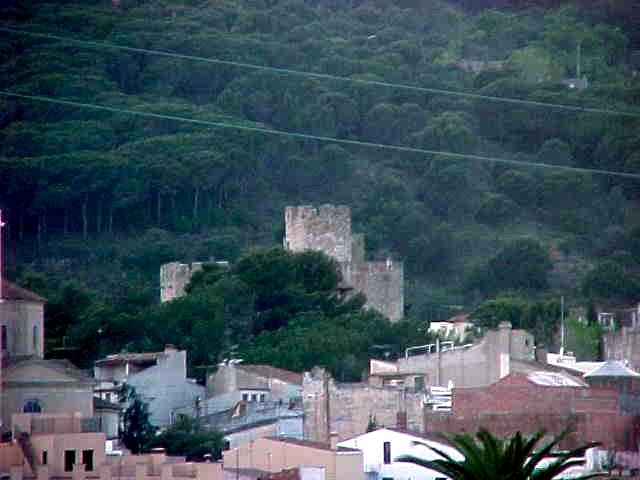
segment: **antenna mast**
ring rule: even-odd
[[[565,334],[564,313],[564,296],[561,296],[561,339],[560,356],[562,357],[564,356],[565,342]]]

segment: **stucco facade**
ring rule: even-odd
[[[2,286],[2,302],[0,302],[0,348],[4,358],[11,358],[33,356],[40,358],[44,358],[44,327],[43,316],[45,299],[34,293],[22,288],[11,282],[3,279]]]
[[[13,414],[22,413],[26,410],[32,410],[37,405],[42,413],[51,414],[69,412],[77,412],[84,416],[89,417],[93,416],[93,391],[94,383],[93,379],[85,375],[71,364],[63,360],[44,360],[37,358],[26,359],[6,362],[3,372],[2,385],[2,420],[5,431],[9,426]]]
[[[171,346],[167,346],[163,352],[156,352],[137,354],[116,354],[97,361],[94,368],[95,376],[98,383],[98,395],[104,396],[104,399],[113,401],[113,397],[105,398],[119,389],[122,383],[126,383],[136,389],[136,393],[149,405],[151,423],[156,426],[165,426],[172,423],[173,412],[180,407],[194,405],[205,397],[205,388],[187,377],[186,356],[186,351],[180,351]]]
[[[364,480],[362,451],[343,448],[332,448],[326,444],[304,441],[273,438],[262,438],[227,451],[223,452],[223,460],[225,468],[242,469],[257,469],[269,472],[278,472],[289,469],[303,467],[324,467],[327,480]]]
[[[416,355],[408,355],[393,362],[372,361],[369,380],[372,385],[385,386],[389,382],[411,388],[415,388],[416,378],[421,378],[421,385],[447,386],[452,382],[455,386],[468,387],[488,385],[509,374],[512,370],[522,368],[524,364],[535,360],[533,335],[523,330],[513,330],[510,324],[504,323],[497,329],[487,331],[484,337],[477,343],[469,346],[446,349],[436,348],[436,352]]]
[[[386,478],[392,478],[396,480],[434,480],[442,478],[442,474],[411,463],[394,461],[401,455],[409,455],[426,460],[435,460],[441,457],[428,447],[433,447],[456,458],[463,458],[460,454],[446,444],[435,440],[417,432],[387,428],[380,428],[371,432],[364,433],[353,438],[342,441],[337,445],[361,450],[363,454],[364,471],[368,480],[382,480]]]

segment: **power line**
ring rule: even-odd
[[[606,170],[567,166],[543,163],[538,163],[478,155],[425,149],[389,144],[385,144],[345,139],[272,129],[261,127],[203,120],[186,117],[133,110],[61,99],[47,96],[24,94],[10,91],[0,90],[0,96],[24,99],[103,111],[114,113],[133,115],[141,117],[170,120],[217,128],[233,129],[278,136],[353,146],[371,148],[417,154],[440,156],[466,160],[472,160],[504,164],[530,168],[543,168],[567,171],[576,173],[604,175],[640,180],[640,174],[629,173]]]
[[[181,59],[255,70],[262,70],[283,75],[293,75],[342,82],[349,82],[364,85],[371,85],[380,87],[400,89],[419,92],[452,96],[480,100],[563,110],[577,112],[640,118],[640,112],[626,111],[586,107],[513,98],[492,96],[452,90],[418,86],[371,80],[352,78],[320,73],[225,60],[216,58],[190,55],[168,51],[133,47],[104,42],[76,39],[52,34],[35,32],[5,27],[0,27],[1,32],[59,41],[75,45],[101,49],[112,49]]]

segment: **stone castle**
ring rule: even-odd
[[[364,239],[362,235],[352,233],[350,207],[342,205],[325,205],[317,206],[288,206],[285,211],[285,230],[284,247],[294,252],[309,250],[320,251],[332,258],[339,264],[342,275],[342,289],[363,293],[367,299],[366,306],[374,309],[385,315],[393,322],[403,318],[404,304],[403,263],[391,260],[370,262],[364,260]]]
[[[349,206],[328,204],[317,207],[311,206],[290,206],[285,208],[285,229],[284,248],[294,252],[300,252],[308,250],[321,251],[336,261],[340,267],[342,278],[340,289],[347,292],[362,292],[367,298],[366,306],[375,309],[393,321],[403,318],[404,304],[403,263],[388,259],[384,261],[365,261],[363,235],[353,234],[351,227],[351,211]],[[161,266],[160,273],[161,301],[166,302],[185,295],[185,289],[194,274],[202,269],[204,263],[198,262],[187,264],[172,262]],[[228,265],[227,261],[216,264]]]

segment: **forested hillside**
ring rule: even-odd
[[[158,300],[158,265],[169,260],[237,259],[252,247],[280,244],[286,204],[341,203],[352,205],[355,229],[366,234],[367,254],[373,258],[390,255],[406,262],[409,316],[418,320],[448,313],[442,305],[472,306],[511,290],[536,299],[564,294],[575,302],[593,300],[624,301],[640,295],[640,256],[639,179],[581,171],[576,168],[640,174],[640,79],[631,28],[621,15],[603,14],[598,5],[562,3],[542,7],[534,2],[498,11],[460,2],[403,0],[323,1],[283,0],[157,0],[15,1],[0,6],[0,204],[9,226],[5,229],[9,275],[49,295],[59,307],[65,296],[82,291],[87,301],[82,314],[65,310],[69,323],[77,322],[95,302],[140,310]],[[589,88],[570,89],[560,81],[576,76],[578,59]],[[245,127],[309,135],[305,138],[256,131]],[[13,97],[6,92],[47,97],[48,101]],[[411,147],[414,151],[385,148],[384,144]],[[499,96],[528,102],[500,101]]]

